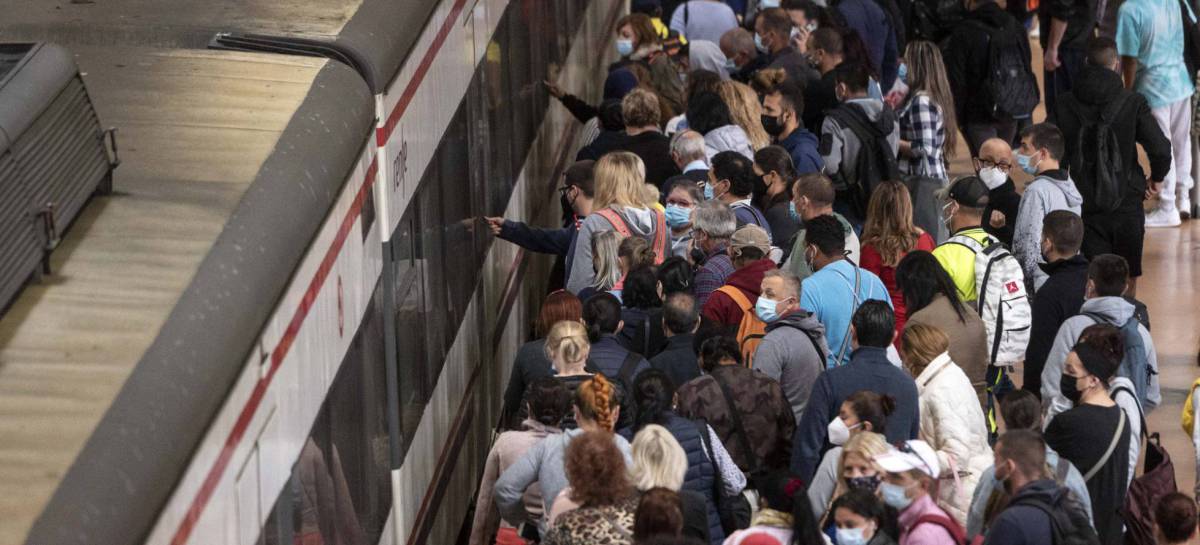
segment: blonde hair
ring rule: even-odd
[[[839,497],[849,490],[844,475],[844,464],[848,455],[853,454],[861,457],[874,465],[874,458],[889,451],[889,446],[885,437],[878,433],[867,431],[862,431],[849,438],[843,446],[842,454],[838,461],[837,474],[837,483],[833,498]]]
[[[595,269],[594,281],[592,287],[599,291],[606,291],[612,288],[621,278],[619,251],[620,244],[623,238],[618,232],[610,230],[593,233],[591,242],[593,262]]]
[[[587,337],[587,331],[581,322],[565,320],[554,324],[547,336],[544,348],[547,358],[553,361],[560,358],[565,364],[575,364],[585,362],[590,352],[590,344]]]
[[[913,210],[910,193],[903,183],[896,181],[884,181],[873,191],[869,201],[867,214],[862,237],[863,244],[872,246],[880,255],[885,266],[895,267],[904,256],[916,247],[921,232],[912,222]]]
[[[654,424],[649,424],[636,434],[631,446],[632,464],[630,470],[630,474],[636,488],[643,491],[658,487],[678,491],[682,486],[688,466],[686,454],[680,444],[664,427]]]
[[[913,377],[918,377],[932,361],[949,350],[949,338],[940,328],[926,324],[917,323],[907,325],[901,337],[901,345],[903,349],[904,363]]]
[[[595,194],[593,202],[593,209],[602,209],[608,207],[650,208],[656,201],[649,201],[644,188],[645,180],[645,165],[638,156],[629,152],[619,151],[607,153],[596,162],[594,172]]]
[[[940,109],[944,134],[944,142],[943,149],[945,157],[949,159],[956,155],[958,139],[957,124],[953,98],[941,53],[935,43],[919,40],[908,42],[904,56],[908,69],[907,83],[910,89],[908,96],[910,100],[919,93],[926,93]]]
[[[718,88],[719,96],[728,107],[733,122],[744,130],[748,137],[752,147],[756,151],[770,144],[771,139],[762,126],[761,122],[762,108],[756,92],[748,85],[731,80],[721,81]]]
[[[650,126],[659,127],[661,111],[658,96],[651,90],[637,86],[627,94],[621,101],[621,109],[623,120],[626,126],[632,128],[638,128]]]

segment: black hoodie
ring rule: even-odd
[[[974,22],[1016,38],[1014,42],[1022,49],[1021,58],[1032,59],[1025,28],[1011,15],[992,1],[987,1],[968,13],[961,23],[957,24],[941,50],[954,100],[958,124],[962,127],[969,123],[990,123],[996,121],[992,114],[990,101],[983,87],[988,78],[990,62],[989,47],[989,35],[981,30]]]
[[[1042,371],[1059,329],[1063,322],[1079,313],[1084,300],[1087,278],[1088,261],[1080,254],[1073,257],[1038,265],[1050,276],[1036,293],[1031,306],[1031,324],[1029,342],[1025,356],[1024,389],[1041,397],[1040,383]]]
[[[1120,76],[1114,71],[1085,64],[1080,71],[1072,92],[1057,100],[1056,111],[1058,125],[1064,136],[1067,152],[1061,164],[1073,167],[1073,157],[1084,123],[1098,119],[1105,106],[1122,96],[1128,97],[1111,124],[1119,143],[1123,164],[1127,166],[1129,182],[1125,196],[1118,210],[1123,212],[1140,213],[1144,194],[1146,177],[1139,164],[1136,144],[1141,144],[1147,155],[1151,170],[1149,179],[1162,181],[1171,166],[1171,145],[1157,124],[1145,99],[1140,94],[1124,89]],[[1071,168],[1071,176],[1084,199],[1082,209],[1084,218],[1104,212],[1094,208],[1094,182],[1082,168]]]

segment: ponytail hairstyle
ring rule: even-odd
[[[653,267],[656,255],[646,240],[640,237],[633,236],[625,238],[619,243],[617,255],[627,267],[626,272],[645,267]]]
[[[576,321],[558,321],[551,329],[547,337],[544,348],[546,357],[553,362],[556,359],[560,359],[567,364],[575,364],[583,362],[587,359],[590,351],[590,344],[587,338],[587,333],[583,325]]]
[[[621,322],[621,304],[615,296],[607,292],[597,294],[589,298],[583,305],[583,318],[587,326],[588,340],[592,343],[597,343],[604,334],[615,334]]]
[[[671,410],[676,387],[666,373],[657,369],[648,369],[638,374],[633,385],[633,394],[635,405],[638,409],[633,429],[637,431],[650,424],[666,425],[667,419],[667,412]]]
[[[850,404],[852,409],[860,422],[869,422],[871,426],[871,431],[881,435],[886,433],[886,426],[888,418],[896,409],[896,403],[893,397],[868,390],[860,390],[847,397],[845,402]]]
[[[591,378],[581,383],[575,393],[574,405],[578,410],[581,417],[596,421],[600,427],[611,432],[614,428],[615,422],[614,406],[616,402],[614,387],[603,375],[598,373]]]
[[[567,387],[558,379],[554,377],[543,377],[538,379],[527,388],[525,395],[526,402],[529,407],[529,417],[548,427],[558,427],[569,409],[571,401],[571,395]]]

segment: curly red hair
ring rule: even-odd
[[[565,470],[572,489],[571,498],[583,507],[609,505],[629,496],[634,492],[626,469],[624,457],[614,442],[614,436],[611,432],[594,431],[582,434],[571,440],[565,451]]]

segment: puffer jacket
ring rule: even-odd
[[[935,450],[942,472],[939,487],[938,505],[965,527],[972,496],[981,476],[993,463],[992,452],[988,444],[985,418],[970,381],[965,374],[951,359],[948,353],[944,353],[932,361],[917,377],[916,382],[919,395],[920,437]]]
[[[735,151],[753,161],[754,151],[748,136],[740,126],[731,124],[716,128],[704,135],[706,156],[709,161],[717,154],[723,151]]]
[[[1040,173],[1028,184],[1023,192],[1014,229],[1013,246],[1013,254],[1020,262],[1031,292],[1042,285],[1049,276],[1037,266],[1044,261],[1041,256],[1042,224],[1046,215],[1055,210],[1068,210],[1076,214],[1081,214],[1082,197],[1068,173],[1064,170],[1051,170]]]
[[[1084,329],[1098,322],[1087,313],[1103,317],[1104,321],[1119,328],[1134,316],[1135,306],[1121,297],[1098,297],[1084,301],[1079,315],[1067,319],[1059,329],[1045,363],[1041,377],[1041,395],[1045,408],[1044,425],[1048,426],[1054,416],[1073,407],[1072,403],[1063,396],[1060,389],[1060,382],[1065,366],[1065,361]],[[1139,328],[1146,351],[1147,362],[1153,370],[1146,392],[1146,403],[1144,409],[1147,413],[1160,404],[1162,399],[1159,381],[1157,355],[1153,341],[1148,330],[1139,324]]]
[[[612,224],[599,214],[590,214],[583,222],[579,229],[574,257],[572,259],[571,268],[567,273],[567,290],[577,294],[584,288],[592,286],[595,280],[592,257],[592,238],[595,233],[613,230]],[[610,207],[617,212],[628,227],[631,233],[650,242],[654,240],[656,219],[654,210],[645,208],[620,207],[615,205]]]

